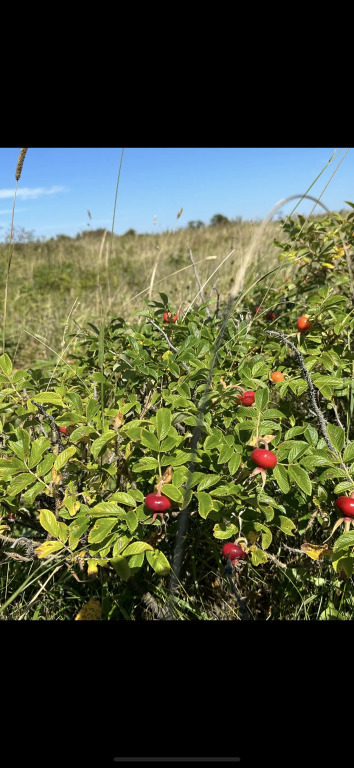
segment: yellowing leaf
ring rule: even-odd
[[[330,269],[334,269],[334,265],[329,263],[323,262],[320,264],[324,267],[326,267]]]
[[[55,467],[53,466],[51,470],[51,475],[53,483],[53,484],[57,485],[61,482],[62,478],[62,474],[61,473],[56,471]]]
[[[318,560],[331,553],[332,551],[327,544],[321,545],[316,545],[305,542],[305,543],[301,545],[301,550],[306,554],[313,560]]]
[[[249,441],[248,445],[255,447],[258,447],[258,441],[259,439],[257,437],[253,436]],[[261,439],[269,443],[274,439],[275,435],[266,435]]]
[[[68,497],[65,501],[65,506],[69,512],[70,516],[74,516],[79,510],[81,505],[79,501],[75,500],[74,497]]]
[[[255,532],[255,531],[252,530],[247,533],[247,540],[249,544],[250,545],[254,545],[254,544],[257,540],[259,538],[260,534]]]
[[[84,604],[76,616],[74,620],[100,620],[102,613],[102,604],[97,600],[92,598],[85,604]]]
[[[87,571],[88,575],[92,575],[93,574],[97,575],[98,574],[98,570],[97,563],[96,559],[88,559],[87,562]]]
[[[172,355],[172,351],[171,350],[167,350],[162,356],[162,358],[163,360],[168,359],[169,356]]]
[[[166,470],[164,474],[162,479],[165,484],[167,483],[171,483],[173,478],[173,471],[172,466],[169,466]]]
[[[116,431],[123,425],[124,421],[124,417],[122,413],[120,412],[118,412],[114,418],[113,421],[113,429]]]
[[[56,541],[48,541],[35,548],[35,553],[39,559],[41,559],[48,556],[54,552],[61,550],[64,546],[62,542]]]

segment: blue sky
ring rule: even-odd
[[[244,220],[264,218],[278,201],[292,195],[304,194],[334,153],[334,148],[124,148],[118,195],[114,230],[119,236],[132,227],[139,233],[163,232],[185,227],[190,220],[201,220],[207,225],[214,214],[219,213],[232,219],[240,215]],[[14,226],[34,233],[35,237],[47,239],[63,233],[72,237],[84,229],[112,228],[115,195],[122,148],[28,148],[17,193]],[[346,207],[344,200],[354,201],[354,149],[349,149],[332,180],[331,176],[344,155],[345,149],[337,149],[334,158],[309,193],[318,198],[329,181],[321,200],[331,210],[339,210]],[[20,148],[0,148],[0,240],[10,231],[15,181],[15,171]],[[314,204],[304,200],[297,211],[308,214]],[[289,214],[297,200],[280,208],[282,215]],[[182,207],[184,211],[178,220],[176,215]]]

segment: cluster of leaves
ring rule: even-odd
[[[190,545],[203,525],[203,544],[206,560],[214,569],[221,566],[219,542],[245,535],[250,556],[241,568],[268,567],[286,541],[302,542],[304,557],[331,562],[337,577],[349,579],[353,571],[354,531],[339,535],[331,549],[324,541],[336,519],[335,498],[354,491],[353,378],[353,354],[351,350],[352,289],[348,258],[353,242],[352,213],[347,219],[328,217],[318,222],[290,221],[284,225],[288,240],[274,244],[281,249],[280,260],[292,270],[292,277],[271,290],[258,285],[251,298],[228,316],[221,341],[222,312],[211,317],[205,310],[210,301],[188,313],[174,325],[162,324],[163,313],[169,308],[167,295],[148,302],[139,324],[129,325],[120,317],[99,328],[89,322],[78,338],[73,366],[66,364],[52,372],[14,369],[7,353],[0,358],[1,455],[0,459],[1,529],[6,531],[8,515],[15,517],[19,531],[43,531],[34,553],[38,558],[59,557],[85,566],[89,575],[105,569],[126,581],[146,567],[161,577],[170,571],[180,512],[189,504],[191,526]],[[279,460],[263,485],[259,476],[248,480],[254,466],[249,455],[265,439]],[[152,521],[143,499],[163,480],[162,493],[172,501],[168,525]],[[313,324],[308,334],[297,334],[296,319],[306,311]],[[237,386],[256,392],[251,408],[239,404]],[[315,388],[317,406],[325,416],[325,432],[313,407],[306,371]],[[274,384],[270,377],[273,370],[283,372],[285,380]],[[297,354],[284,343],[284,337],[297,343]],[[194,452],[192,440],[198,425],[201,433]],[[64,437],[58,427],[68,427]],[[311,525],[314,541],[308,541]],[[274,290],[281,294],[274,303]],[[218,339],[218,355],[213,358]]]

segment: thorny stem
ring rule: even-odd
[[[172,344],[169,339],[167,335],[154,321],[149,318],[146,318],[147,322],[151,323],[164,337],[167,342],[169,346],[175,353],[179,354],[179,350],[175,347]],[[190,369],[189,366],[182,361],[181,360],[181,364],[188,373],[189,373]]]
[[[311,379],[309,372],[305,365],[303,356],[292,342],[288,339],[287,339],[283,333],[274,331],[265,331],[269,335],[273,335],[277,336],[288,346],[292,349],[298,360],[299,365],[306,379],[308,385],[311,403],[317,417],[323,437],[330,450],[338,457],[340,457],[340,455],[333,445],[327,433],[327,423],[323,415],[316,402],[316,391]],[[340,464],[344,467],[343,463]]]

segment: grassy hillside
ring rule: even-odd
[[[175,310],[193,301],[199,290],[190,255],[191,250],[202,283],[205,301],[212,295],[216,302],[217,294],[212,289],[215,284],[221,300],[226,298],[235,279],[245,265],[245,258],[252,243],[252,249],[245,275],[245,286],[277,263],[278,249],[271,246],[272,240],[279,235],[280,222],[271,222],[264,226],[258,223],[232,221],[199,229],[190,227],[178,231],[147,235],[128,234],[111,238],[111,233],[102,230],[85,232],[72,239],[61,234],[45,242],[23,242],[23,235],[14,243],[9,283],[6,331],[6,349],[17,368],[36,361],[57,360],[56,354],[67,348],[67,335],[89,320],[94,322],[102,317],[106,320],[118,315],[132,321],[136,312],[144,308],[144,297],[157,295],[159,290],[167,293],[171,301],[171,309]],[[4,295],[9,246],[2,243],[0,247],[1,264],[0,295]],[[67,356],[73,351],[75,343],[71,342]]]

